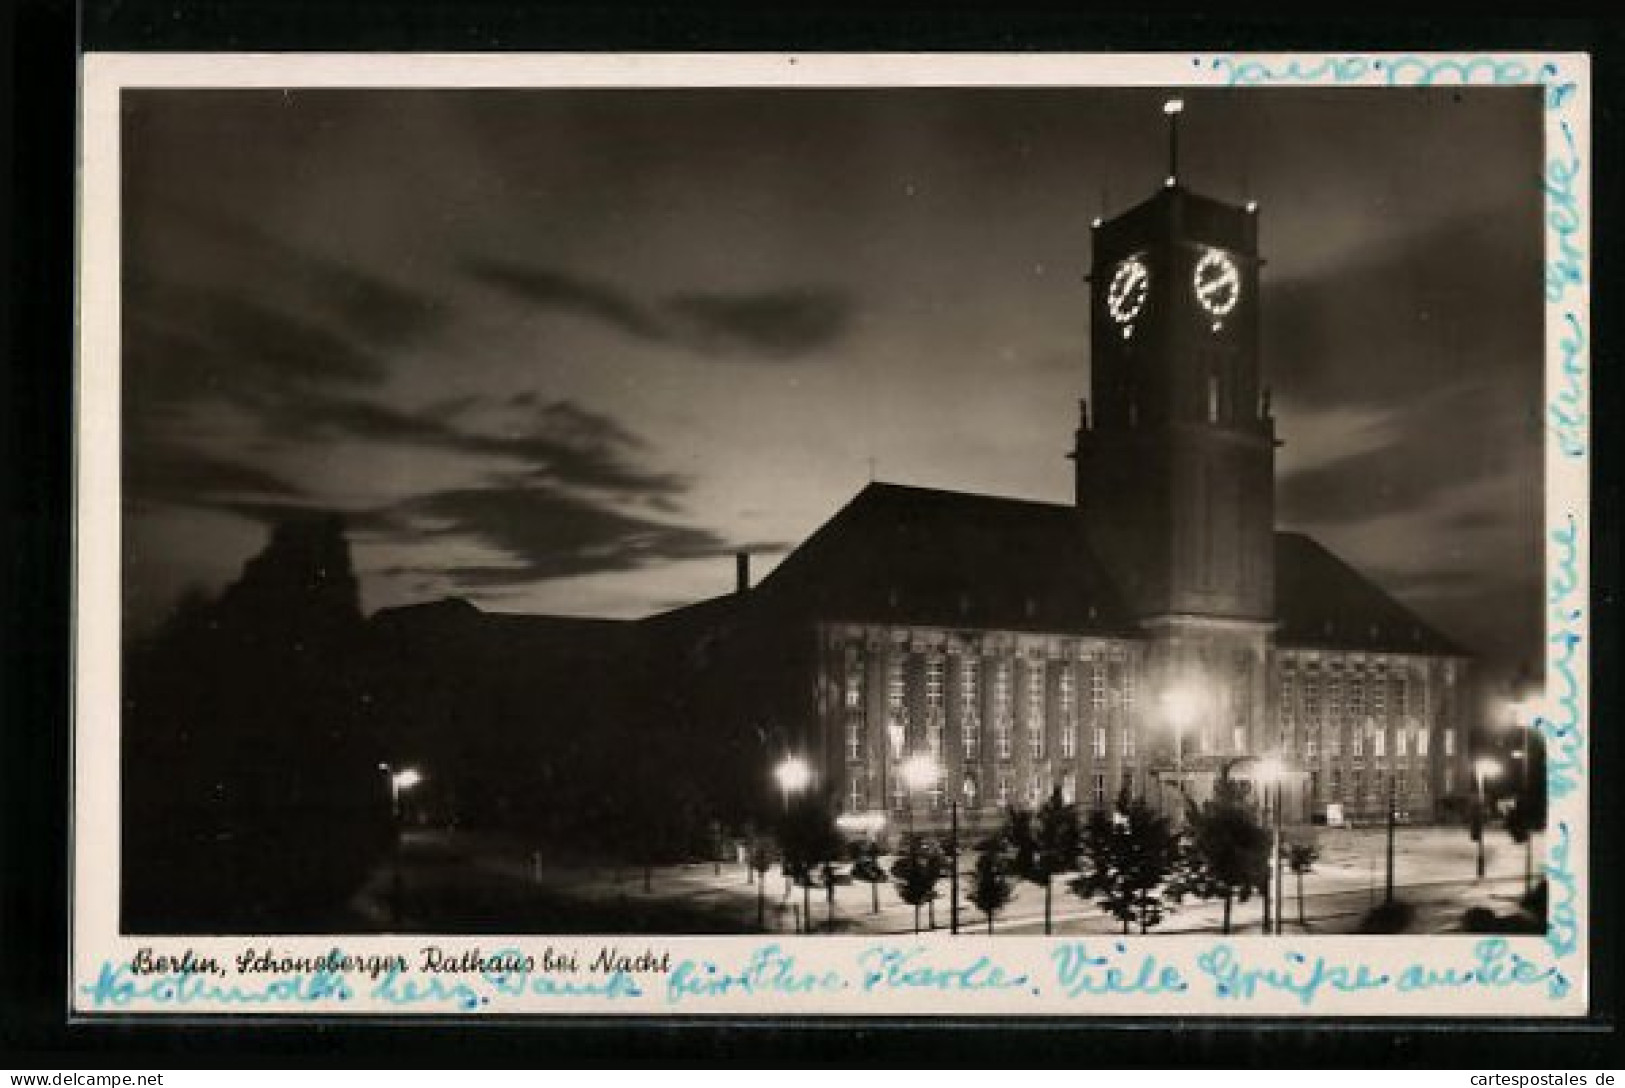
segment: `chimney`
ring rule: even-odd
[[[742,551],[736,554],[736,594],[745,594],[750,588],[750,553]]]

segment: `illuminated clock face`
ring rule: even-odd
[[[1137,257],[1130,257],[1119,263],[1110,282],[1107,295],[1108,311],[1115,322],[1124,327],[1124,336],[1128,335],[1131,324],[1143,310],[1148,296],[1149,282],[1149,271],[1144,263]]]
[[[1215,319],[1223,318],[1233,310],[1240,298],[1241,284],[1239,272],[1233,260],[1226,254],[1217,250],[1208,250],[1196,264],[1193,280],[1194,291],[1199,304]]]

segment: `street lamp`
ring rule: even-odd
[[[1474,765],[1476,784],[1476,795],[1478,819],[1477,866],[1476,871],[1479,878],[1485,875],[1485,850],[1484,846],[1485,832],[1485,779],[1499,776],[1501,768],[1499,762],[1492,758],[1485,757],[1477,760]]]
[[[1194,720],[1198,707],[1197,697],[1189,688],[1179,687],[1164,692],[1161,699],[1164,713],[1173,728],[1174,740],[1175,786],[1183,794],[1183,737],[1185,729]]]
[[[909,834],[914,834],[913,795],[917,792],[924,791],[937,781],[941,773],[941,769],[935,760],[926,752],[918,752],[904,761],[899,768],[900,777],[907,791],[907,808]]]
[[[806,789],[812,781],[813,773],[807,762],[796,755],[788,755],[774,768],[773,775],[779,785],[785,817],[788,824],[790,796]],[[789,898],[792,887],[787,854],[784,859],[785,899]],[[803,912],[808,916],[801,921],[810,933],[810,904],[804,903]],[[781,830],[781,847],[784,841]],[[810,873],[806,877],[810,882]]]
[[[399,926],[401,922],[403,891],[402,850],[402,794],[422,782],[424,778],[423,774],[415,768],[404,768],[397,770],[386,762],[380,762],[377,768],[388,777],[391,793],[392,854],[391,877],[391,906],[395,924]]]
[[[800,757],[789,755],[772,772],[779,786],[785,811],[788,812],[790,795],[805,790],[812,780],[812,772],[810,766]]]
[[[1525,845],[1524,890],[1526,894],[1532,889],[1532,861],[1533,829],[1529,816],[1531,805],[1531,788],[1530,736],[1535,726],[1535,705],[1532,699],[1510,701],[1508,705],[1508,717],[1512,727],[1520,731],[1520,750],[1512,756],[1520,761],[1520,791],[1518,803],[1521,811]]]
[[[1273,784],[1275,793],[1273,805],[1273,864],[1272,887],[1266,895],[1274,901],[1274,930],[1278,935],[1284,931],[1281,920],[1283,901],[1280,893],[1282,877],[1281,865],[1282,845],[1282,787],[1287,768],[1279,757],[1271,756],[1259,761],[1255,769],[1255,778],[1266,786]]]

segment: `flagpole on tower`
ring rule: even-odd
[[[1163,111],[1169,120],[1169,159],[1168,172],[1165,184],[1170,187],[1176,185],[1178,173],[1178,121],[1184,107],[1183,99],[1170,97],[1163,105]]]

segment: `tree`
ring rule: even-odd
[[[748,859],[748,872],[755,874],[755,880],[757,887],[757,928],[765,931],[765,898],[766,876],[773,863],[774,857],[771,843],[766,837],[753,833],[750,842]]]
[[[1319,858],[1319,850],[1313,843],[1290,843],[1286,848],[1286,862],[1296,878],[1298,913],[1300,928],[1306,928],[1303,883],[1304,875],[1313,871],[1314,862]]]
[[[1079,822],[1075,805],[1065,802],[1058,787],[1034,813],[1012,807],[1007,814],[1006,835],[1012,851],[1013,869],[1018,876],[1044,888],[1044,934],[1052,933],[1052,895],[1053,877],[1076,868],[1080,834]]]
[[[880,862],[881,852],[878,844],[871,840],[861,845],[851,870],[852,878],[870,884],[872,902],[871,913],[879,913],[878,889],[881,884],[888,882],[889,877]]]
[[[1081,897],[1094,897],[1102,910],[1120,922],[1126,935],[1131,923],[1137,923],[1142,935],[1162,921],[1169,880],[1180,858],[1180,839],[1167,818],[1152,809],[1143,798],[1132,798],[1126,790],[1119,797],[1112,812],[1098,811],[1092,813],[1082,836],[1083,873],[1069,885]]]
[[[932,843],[919,835],[911,834],[904,837],[902,848],[891,869],[891,873],[901,899],[914,908],[914,932],[920,931],[920,907],[937,899],[937,885],[943,877],[943,859]]]
[[[986,917],[988,933],[993,934],[995,917],[1013,898],[1014,886],[1010,876],[1010,864],[1006,852],[1006,844],[999,836],[982,843],[973,874],[973,882],[968,898]]]
[[[799,795],[787,811],[780,828],[780,846],[785,874],[803,888],[803,924],[811,931],[810,889],[823,867],[841,854],[843,841],[828,808],[820,797],[812,794]]]
[[[1182,854],[1180,872],[1171,889],[1176,897],[1188,893],[1203,899],[1221,898],[1223,902],[1223,933],[1230,933],[1233,902],[1239,900],[1245,903],[1255,891],[1267,893],[1270,875],[1270,833],[1258,820],[1245,783],[1230,779],[1227,769],[1215,779],[1213,797],[1200,806],[1187,800],[1189,836]]]

